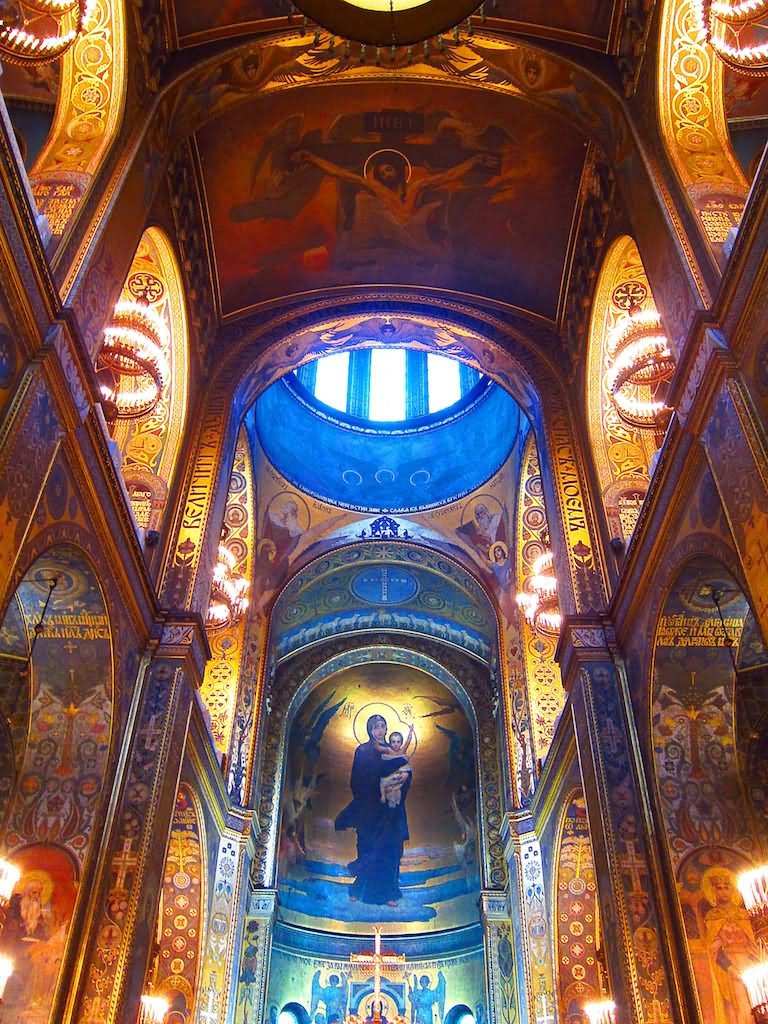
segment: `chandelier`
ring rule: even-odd
[[[768,864],[763,864],[755,868],[742,872],[737,879],[737,885],[750,918],[761,954],[759,962],[743,971],[740,976],[747,990],[756,1024],[768,1024]]]
[[[550,550],[546,550],[533,561],[533,575],[525,582],[525,589],[516,595],[516,600],[530,625],[535,631],[548,635],[555,636],[559,634],[562,621],[557,593],[557,579],[554,572],[554,556]]]
[[[617,413],[624,422],[632,426],[662,431],[666,426],[671,410],[660,397],[661,389],[673,378],[675,363],[658,314],[655,310],[642,311],[633,306],[627,316],[617,324],[608,339],[608,351],[612,364],[608,372],[607,383]],[[640,388],[646,391],[647,398],[637,397]]]
[[[237,623],[248,606],[248,600],[245,596],[249,586],[248,581],[241,575],[235,572],[236,560],[234,554],[223,544],[219,546],[217,561],[214,569],[209,606],[207,614],[206,625],[212,629],[219,629]]]
[[[10,63],[27,66],[49,63],[61,57],[86,30],[93,6],[94,0],[0,0],[0,57]],[[55,19],[61,29],[63,20],[68,17],[75,22],[59,34],[51,35],[39,35],[29,24],[29,19],[43,15]]]
[[[97,376],[103,400],[109,411],[107,419],[131,419],[140,417],[152,411],[157,404],[169,375],[166,353],[169,345],[168,331],[158,313],[147,302],[120,301],[115,308],[111,319],[104,331],[104,342],[99,354]]]
[[[616,1005],[614,1001],[610,999],[601,999],[601,1000],[588,1003],[584,1005],[584,1010],[589,1020],[590,1024],[615,1024],[615,1015]]]
[[[759,43],[755,38],[754,29],[768,29],[768,0],[696,0],[700,25],[708,42],[726,65],[741,74],[751,77],[768,77],[768,43]],[[742,36],[746,33],[751,42],[743,43]]]
[[[162,1024],[170,1008],[170,1002],[162,997],[151,994],[144,994],[141,998],[141,1007],[139,1020],[139,1024]]]
[[[294,0],[296,7],[312,21],[344,39],[378,47],[391,47],[408,46],[433,38],[465,21],[481,4],[481,0]]]

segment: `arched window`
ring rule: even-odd
[[[458,361],[438,354],[394,347],[334,353],[303,365],[294,375],[302,389],[322,405],[355,418],[377,422],[402,422],[457,410],[464,401],[473,399],[482,390],[479,386],[484,379],[478,371]]]

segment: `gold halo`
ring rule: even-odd
[[[392,153],[402,158],[406,165],[407,169],[406,183],[410,181],[412,174],[412,166],[408,158],[401,151],[387,147],[378,150],[368,156],[364,165],[363,173],[363,177],[367,178],[368,167],[370,163],[377,155],[387,153]]]
[[[402,732],[404,740],[407,736],[411,723],[404,720],[394,706],[388,703],[375,701],[364,705],[356,714],[353,723],[353,733],[356,740],[359,744],[367,743],[369,738],[366,729],[366,721],[373,715],[379,715],[384,718],[387,724],[388,735],[392,730]],[[413,755],[418,747],[418,735],[414,732],[412,743],[407,756]]]

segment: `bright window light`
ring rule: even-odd
[[[346,411],[348,384],[349,352],[342,352],[321,358],[317,362],[317,374],[314,393],[317,400],[339,411]]]
[[[375,421],[395,421],[404,420],[406,416],[405,374],[406,370],[406,351],[402,349],[372,349],[369,418]]]
[[[460,400],[461,396],[460,373],[460,365],[457,361],[438,355],[428,354],[427,360],[429,413],[433,413],[449,407]]]

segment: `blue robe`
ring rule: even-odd
[[[407,764],[407,758],[384,759],[371,741],[358,746],[354,756],[350,782],[353,799],[336,818],[335,828],[338,832],[353,827],[357,833],[357,858],[348,865],[349,872],[355,879],[350,888],[350,895],[366,903],[379,905],[398,900],[402,895],[399,885],[399,872],[404,843],[409,837],[405,803],[411,780],[410,773],[402,786],[400,804],[393,808],[381,801],[380,780]]]

